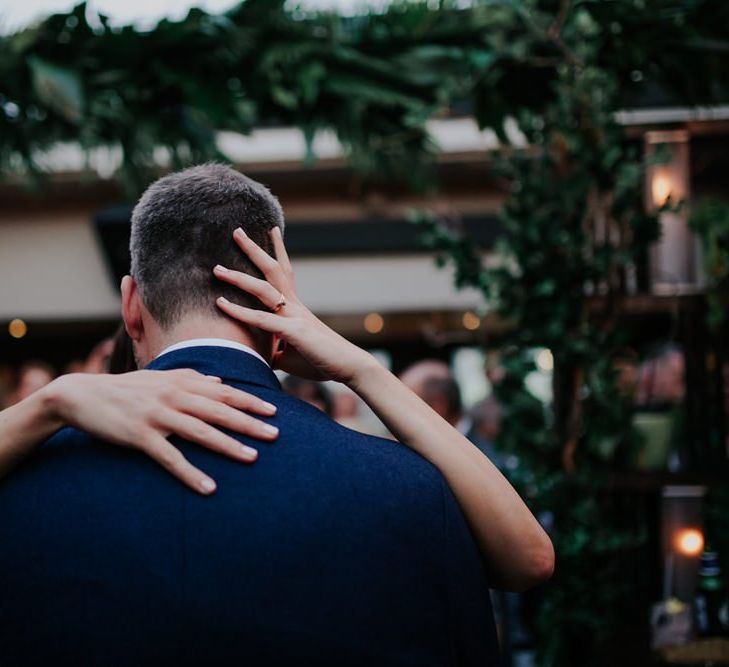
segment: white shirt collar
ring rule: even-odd
[[[252,355],[268,366],[269,365],[261,355],[252,348],[244,344],[238,342],[225,339],[215,338],[200,338],[181,341],[166,348],[156,356],[157,358],[167,353],[186,348],[206,346],[221,347],[233,349]]]

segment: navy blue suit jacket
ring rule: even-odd
[[[436,469],[403,445],[344,429],[314,408],[283,393],[273,372],[254,356],[226,348],[200,347],[169,352],[151,363],[152,369],[193,368],[260,396],[279,407],[273,421],[280,429],[280,438],[272,444],[251,441],[261,452],[255,465],[240,464],[185,442],[176,442],[188,459],[218,482],[218,491],[210,498],[194,494],[143,454],[107,444],[68,428],[49,440],[27,463],[0,484],[0,665],[147,665],[413,665],[497,665],[497,650],[486,577],[476,547],[453,495]]]

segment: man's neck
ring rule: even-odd
[[[247,331],[234,322],[206,316],[188,318],[166,331],[157,330],[155,336],[150,340],[149,351],[150,360],[171,347],[185,342],[201,339],[214,339],[241,344],[253,350],[267,362],[266,355],[262,353],[259,347]]]

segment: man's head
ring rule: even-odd
[[[422,389],[421,398],[436,412],[452,425],[455,426],[458,422],[462,415],[462,405],[459,387],[455,380],[451,377],[444,378],[440,377],[431,377],[424,381]]]
[[[292,375],[288,375],[282,382],[282,386],[285,391],[293,396],[310,404],[322,411],[331,417],[333,414],[334,403],[331,393],[327,387],[322,383]]]
[[[248,236],[268,252],[274,254],[270,233],[272,227],[284,225],[282,210],[276,198],[262,185],[223,165],[209,163],[166,176],[151,184],[133,210],[130,246],[131,258],[131,277],[126,277],[122,284],[123,312],[126,327],[134,343],[139,362],[145,364],[161,350],[161,346],[189,337],[223,337],[242,340],[259,348],[268,348],[272,339],[237,326],[217,309],[214,301],[218,295],[251,307],[262,307],[258,301],[215,279],[211,270],[216,264],[261,277],[260,273],[233,242],[233,231],[241,226]]]
[[[471,410],[470,415],[473,421],[473,430],[477,438],[482,442],[493,444],[501,432],[503,409],[495,397],[491,396],[476,403]]]
[[[402,382],[415,393],[422,398],[424,385],[426,381],[432,378],[446,379],[452,377],[452,373],[447,363],[437,359],[425,359],[414,363],[406,368],[399,377]]]
[[[462,415],[461,393],[448,365],[443,361],[435,359],[426,359],[417,362],[405,369],[399,376],[401,381],[447,421],[453,425],[457,423]]]

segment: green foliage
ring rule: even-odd
[[[708,304],[707,323],[712,330],[719,333],[726,320],[726,314],[729,307],[729,206],[726,202],[715,199],[707,199],[700,202],[694,207],[689,219],[690,225],[702,241],[704,268],[707,279],[707,298]]]
[[[454,0],[435,4],[424,0],[393,3],[387,11],[348,18],[287,8],[282,0],[248,0],[221,16],[194,9],[180,22],[164,20],[151,31],[111,27],[103,15],[90,22],[85,3],[19,33],[0,37],[0,173],[42,175],[38,154],[60,141],[78,141],[86,149],[105,146],[121,147],[123,160],[119,175],[132,195],[144,187],[154,172],[154,150],[165,149],[174,168],[208,159],[224,159],[215,142],[219,130],[246,132],[256,125],[284,124],[300,126],[310,139],[318,129],[334,129],[356,167],[369,177],[401,179],[420,189],[433,184],[429,167],[434,150],[426,131],[425,121],[457,102],[473,107],[481,121],[503,135],[504,118],[543,110],[552,100],[565,40],[571,40],[579,56],[580,43],[600,42],[599,63],[615,73],[623,104],[651,85],[664,82],[701,100],[727,91],[724,58],[729,9],[721,0],[581,1],[577,13],[552,0],[484,0],[464,9]],[[700,65],[705,77],[694,76]]]
[[[210,15],[194,8],[182,22],[163,21],[151,32],[112,28],[102,15],[93,27],[87,19],[87,8],[81,3],[71,13],[51,16],[36,27],[0,39],[0,172],[41,174],[37,154],[59,141],[80,141],[83,147],[118,146],[124,151],[120,176],[132,193],[146,186],[154,166],[153,153],[162,146],[169,154],[173,168],[208,159],[222,159],[214,137],[219,130],[247,132],[257,125],[283,124],[300,126],[310,140],[318,129],[334,129],[358,169],[382,179],[397,177],[419,188],[425,187],[433,148],[425,130],[425,121],[441,110],[454,96],[469,90],[477,68],[487,66],[490,53],[471,53],[460,44],[461,37],[476,44],[487,19],[443,8],[431,11],[425,3],[397,5],[385,14],[345,19],[329,14],[288,11],[280,1],[248,0],[224,15]]]
[[[511,189],[501,217],[507,233],[498,249],[499,265],[482,266],[478,248],[430,216],[420,219],[426,242],[440,252],[440,261],[455,264],[457,285],[477,286],[510,328],[499,343],[505,347],[506,379],[495,389],[506,411],[500,445],[518,456],[523,466],[511,477],[537,512],[551,517],[557,560],[556,576],[547,588],[539,620],[541,665],[613,665],[627,628],[641,626],[649,610],[635,607],[633,582],[626,574],[647,534],[647,519],[633,508],[628,512],[605,491],[612,474],[621,469],[637,439],[631,428],[629,400],[618,391],[613,363],[625,342],[617,324],[637,263],[660,233],[656,217],[643,212],[643,191],[646,168],[641,145],[630,141],[613,116],[634,93],[634,83],[648,72],[686,103],[719,80],[701,76],[685,82],[682,64],[660,52],[671,40],[706,43],[686,29],[691,7],[677,4],[651,24],[639,11],[649,5],[654,12],[660,3],[562,3],[547,10],[548,3],[515,3],[511,25],[522,25],[517,50],[520,64],[547,58],[539,102],[511,97],[506,103],[528,141],[528,149],[505,148],[495,166]],[[552,409],[546,413],[527,389],[525,378],[532,369],[531,350],[539,346],[549,347],[555,359]],[[484,126],[495,122],[492,109],[480,109]],[[626,41],[625,35],[641,31],[641,40]],[[707,228],[718,234],[715,216]]]
[[[558,573],[545,591],[546,599],[539,622],[541,659],[545,665],[602,664],[624,621],[631,586],[618,566],[645,537],[645,526],[624,523],[624,516],[603,498],[605,482],[632,441],[629,401],[618,393],[612,361],[623,343],[615,326],[630,272],[639,254],[658,234],[657,220],[642,211],[644,165],[637,147],[630,144],[612,118],[617,99],[615,80],[601,68],[580,62],[560,69],[553,85],[552,101],[538,114],[523,111],[519,124],[531,142],[528,149],[506,151],[497,166],[512,188],[501,215],[506,231],[498,266],[482,267],[477,250],[432,219],[422,220],[428,240],[455,263],[457,283],[477,286],[511,326],[504,338],[507,379],[495,389],[506,411],[500,445],[518,456],[523,468],[511,479],[529,499],[535,511],[552,516]],[[531,369],[531,348],[548,346],[555,359],[553,412],[546,414],[526,388],[525,379]],[[581,59],[589,55],[581,44]]]

